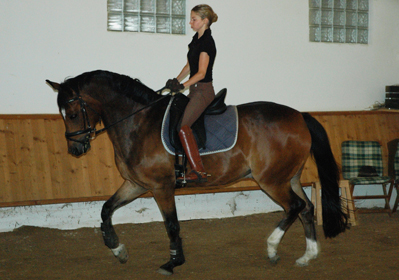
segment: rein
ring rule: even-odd
[[[129,118],[143,110],[147,108],[152,106],[162,100],[171,95],[171,93],[170,93],[166,95],[147,105],[140,109],[125,117],[107,126],[100,130],[94,132],[96,137],[99,133],[100,134],[109,128]]]
[[[100,115],[84,101],[79,93],[77,93],[78,96],[69,100],[67,103],[76,102],[74,101],[79,101],[81,106],[81,111],[83,115],[84,121],[84,129],[74,132],[65,132],[66,139],[71,141],[78,142],[86,146],[87,146],[90,140],[95,138],[98,135],[105,131],[109,128],[133,116],[143,110],[150,107],[168,97],[168,96],[173,95],[172,91],[166,95],[160,98],[138,110],[127,116],[107,126],[102,129],[97,131],[95,127],[91,127],[86,107],[90,108],[94,112],[98,115]],[[70,138],[82,134],[87,134],[84,140],[78,140]],[[166,89],[166,87],[164,87],[159,90],[155,92],[162,95],[162,91]],[[94,134],[91,138],[91,134]],[[100,120],[101,123],[101,117]]]

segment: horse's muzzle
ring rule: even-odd
[[[68,149],[68,152],[73,155],[73,156],[78,157],[86,153],[87,153],[91,146],[89,141],[82,143],[75,142],[70,145]]]

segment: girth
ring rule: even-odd
[[[224,100],[227,92],[227,89],[224,88],[217,94],[212,102],[206,109],[192,126],[192,129],[199,149],[205,148],[206,142],[206,132],[204,122],[204,115],[214,115],[221,114],[226,111],[227,107]],[[170,109],[169,134],[171,144],[179,153],[183,153],[183,149],[179,140],[178,131],[184,111],[190,99],[182,93],[177,93],[173,98]]]

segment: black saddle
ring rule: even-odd
[[[192,129],[199,149],[205,148],[206,142],[206,132],[204,122],[204,115],[215,115],[224,113],[226,111],[227,107],[225,103],[225,98],[227,93],[227,89],[225,88],[218,92],[211,104],[208,106],[204,112],[192,126]],[[183,149],[178,135],[178,131],[185,108],[189,102],[189,98],[181,93],[175,94],[170,108],[169,135],[171,144],[175,149],[178,153],[183,153]]]

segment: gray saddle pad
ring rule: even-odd
[[[207,140],[205,149],[200,149],[200,155],[204,155],[228,151],[233,148],[237,140],[238,130],[238,115],[236,106],[227,106],[227,110],[223,114],[217,115],[205,115],[205,127]],[[168,153],[175,155],[175,148],[170,144],[169,135],[169,119],[170,103],[164,115],[161,134],[163,144]]]

